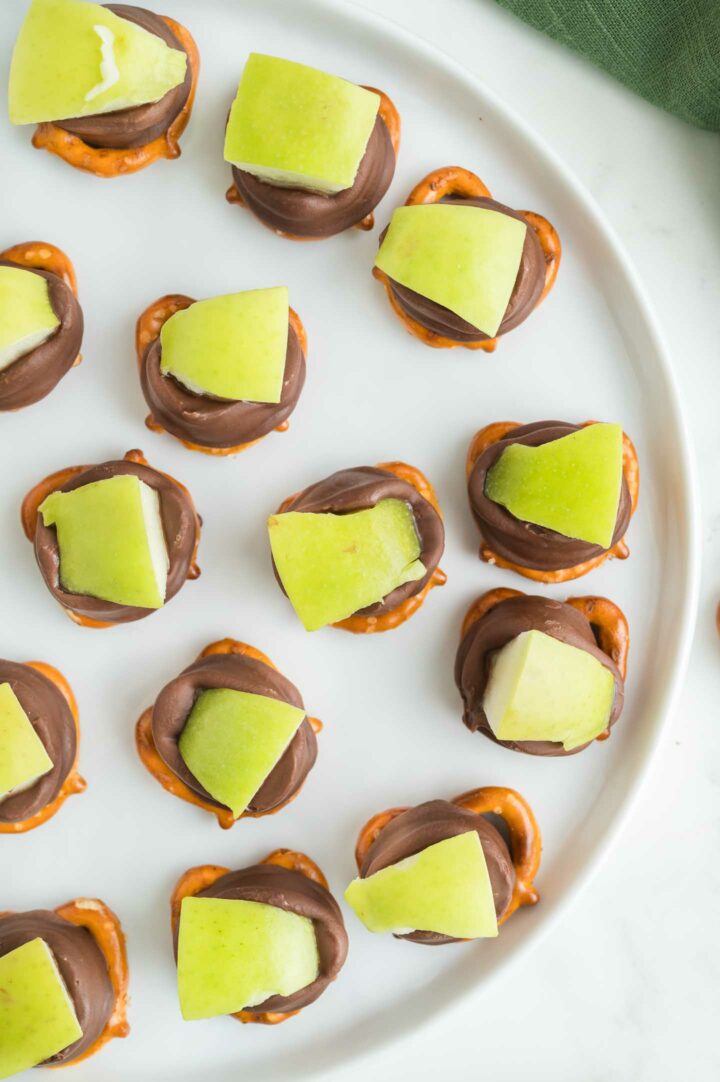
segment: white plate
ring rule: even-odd
[[[180,159],[126,179],[97,181],[30,147],[30,131],[0,124],[0,155],[6,212],[2,244],[40,237],[62,246],[76,263],[86,321],[84,360],[41,405],[2,418],[3,656],[47,659],[67,673],[79,697],[83,734],[80,766],[90,785],[49,824],[22,838],[0,838],[0,909],[56,905],[78,894],[100,895],[120,913],[130,944],[132,1034],[73,1071],[78,1079],[180,1081],[206,1076],[217,1082],[244,1077],[291,1079],[337,1065],[410,1031],[490,980],[527,949],[573,897],[614,838],[656,748],[685,663],[696,599],[698,531],[688,443],[664,346],[627,259],[585,192],[545,146],[479,82],[433,49],[361,10],[323,0],[169,0],[161,6],[192,29],[202,52],[201,90]],[[560,231],[565,251],[558,281],[548,301],[493,354],[429,351],[403,331],[370,273],[378,229],[309,245],[284,242],[223,198],[230,174],[222,159],[223,118],[249,50],[289,56],[387,90],[403,113],[403,143],[395,181],[377,216],[380,226],[419,178],[436,166],[458,162],[480,173],[499,200],[548,215]],[[350,957],[336,984],[301,1016],[277,1027],[243,1026],[224,1018],[185,1025],[178,1012],[168,926],[168,895],[179,872],[202,861],[242,867],[281,845],[305,849],[321,864],[338,896],[352,876],[355,833],[369,815],[388,806],[446,796],[484,783],[517,787],[533,804],[545,837],[539,905],[516,914],[496,941],[432,950],[368,934],[349,911]],[[626,710],[611,739],[572,759],[541,760],[511,753],[464,729],[451,671],[461,618],[471,598],[492,586],[528,584],[476,560],[478,539],[467,508],[463,463],[467,442],[479,426],[500,418],[527,422],[548,417],[619,420],[637,443],[642,471],[641,506],[629,530],[630,560],[608,564],[571,586],[539,589],[555,597],[591,592],[613,597],[629,616],[632,636]],[[307,636],[272,579],[263,520],[284,496],[338,468],[391,458],[414,462],[434,481],[447,519],[446,586],[397,632],[363,638],[329,629]],[[207,642],[229,634],[262,647],[299,686],[309,710],[325,721],[318,762],[297,802],[278,816],[242,822],[223,834],[212,818],[170,797],[144,772],[135,754],[132,729],[138,715]],[[63,465],[103,461],[140,445],[153,463],[188,484],[205,519],[199,582],[189,583],[167,609],[136,625],[98,633],[71,625],[45,589],[18,524],[17,508],[29,485]],[[310,336],[308,383],[288,431],[233,459],[215,461],[146,430],[133,349],[134,318],[152,299],[168,291],[200,296],[285,282]],[[0,8],[3,80],[22,4]]]

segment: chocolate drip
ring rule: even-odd
[[[160,692],[153,707],[152,721],[153,739],[158,752],[171,771],[204,800],[216,807],[226,807],[213,798],[189,770],[180,753],[178,741],[197,698],[206,689],[225,688],[273,698],[304,710],[302,698],[296,687],[277,670],[257,659],[242,654],[211,654],[194,662]],[[285,751],[250,802],[249,810],[253,812],[269,812],[283,804],[299,790],[317,757],[317,743],[315,733],[306,716]]]
[[[468,489],[471,511],[486,544],[501,558],[517,565],[543,571],[564,570],[594,559],[607,551],[602,546],[569,537],[541,526],[518,519],[500,504],[489,499],[485,492],[488,473],[505,449],[514,443],[530,446],[540,446],[578,431],[584,426],[559,421],[543,421],[515,428],[502,439],[488,447],[478,459],[473,468],[468,481]],[[623,538],[631,516],[632,503],[627,483],[623,475],[615,528],[610,548]]]
[[[0,659],[0,684],[9,683],[53,763],[52,769],[29,787],[0,801],[0,823],[18,823],[29,819],[55,800],[74,765],[77,749],[77,730],[70,707],[61,692],[50,680],[35,669],[27,665]]]
[[[382,117],[378,115],[353,185],[331,196],[298,188],[283,187],[269,183],[233,166],[232,172],[235,185],[245,205],[262,221],[277,231],[299,237],[320,238],[332,236],[356,225],[372,211],[384,196],[393,178],[396,160],[389,132]]]
[[[444,528],[439,513],[410,483],[384,470],[374,467],[361,466],[338,471],[327,478],[308,487],[287,500],[282,506],[281,511],[345,514],[370,508],[385,499],[399,499],[408,503],[413,513],[421,547],[420,558],[427,572],[422,579],[399,586],[379,602],[354,614],[378,615],[393,610],[409,598],[418,594],[426,586],[439,562],[444,548]],[[275,569],[276,577],[282,588],[282,583]]]
[[[515,284],[502,321],[495,337],[505,334],[523,322],[537,305],[545,283],[545,259],[541,244],[533,228],[520,213],[490,198],[465,199],[449,198],[439,201],[444,205],[474,206],[497,211],[527,224],[525,240]],[[489,340],[489,336],[446,307],[389,278],[394,295],[400,306],[410,317],[435,334],[460,342],[476,342]],[[381,244],[386,231],[380,237]]]
[[[475,830],[480,840],[488,869],[497,917],[501,918],[510,903],[515,882],[515,872],[508,846],[499,831],[483,816],[452,803],[442,800],[432,800],[409,809],[388,821],[368,850],[360,870],[361,877],[366,878],[382,869],[400,862],[443,840]],[[417,930],[395,937],[429,945],[440,945],[459,941],[453,937],[430,931]]]
[[[151,467],[123,459],[89,467],[61,486],[60,491],[68,492],[94,482],[125,474],[136,476],[159,493],[160,511],[169,560],[165,603],[169,601],[179,590],[186,580],[192,564],[199,528],[197,517],[190,497],[178,483]],[[87,595],[69,593],[63,589],[60,579],[60,555],[55,526],[44,526],[42,515],[38,514],[35,537],[35,552],[37,561],[46,584],[55,598],[68,609],[84,617],[114,623],[131,622],[151,614],[154,610],[141,607],[117,604]]]
[[[281,399],[279,403],[231,401],[191,392],[171,375],[165,376],[161,370],[161,345],[159,336],[148,345],[142,358],[140,373],[142,390],[153,417],[170,433],[180,439],[213,448],[236,447],[259,439],[283,423],[294,410],[305,382],[306,364],[297,334],[290,324]]]
[[[483,708],[483,700],[493,660],[498,650],[525,631],[538,630],[562,642],[591,654],[612,673],[615,681],[615,696],[608,727],[613,725],[622,712],[624,697],[624,681],[615,663],[598,645],[590,623],[583,614],[570,605],[538,596],[520,595],[501,601],[470,627],[461,642],[456,658],[455,679],[464,703],[464,723],[472,731],[479,731],[502,746],[529,754],[543,756],[566,756],[582,751],[588,743],[566,751],[560,741],[502,741],[495,737]]]
[[[90,146],[100,148],[130,149],[146,145],[165,133],[186,104],[191,89],[192,73],[188,57],[184,81],[166,93],[159,101],[99,114],[55,121],[55,125],[77,136]],[[187,54],[181,42],[163,18],[143,8],[122,4],[106,4],[108,10],[160,38],[170,47]]]
[[[49,271],[22,266],[23,269],[47,280],[50,305],[61,324],[48,339],[15,361],[0,372],[0,411],[14,410],[33,404],[48,395],[73,365],[78,355],[83,333],[83,314],[74,293],[61,278]],[[0,260],[0,266],[16,267],[20,266],[9,260]]]
[[[92,935],[87,929],[77,926],[48,910],[34,910],[29,912],[0,914],[0,957],[37,938],[43,939],[52,952],[61,975],[73,1003],[82,1032],[82,1037],[46,1061],[46,1064],[69,1063],[81,1057],[99,1038],[111,1016],[114,1008],[114,993],[104,956]]]
[[[201,898],[219,898],[252,901],[275,906],[313,921],[319,956],[319,974],[313,982],[289,996],[273,995],[261,1003],[247,1008],[257,1012],[287,1012],[296,1011],[314,1002],[337,976],[345,961],[348,947],[347,935],[339,906],[327,889],[299,872],[271,864],[260,864],[241,870],[227,873],[196,895]],[[174,950],[177,959],[178,930],[175,931]]]

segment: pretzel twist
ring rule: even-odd
[[[230,809],[214,805],[195,792],[169,768],[161,757],[155,744],[152,727],[153,707],[148,707],[139,718],[135,730],[136,748],[141,761],[147,770],[164,789],[172,795],[215,816],[221,829],[229,829],[241,818],[259,818],[279,812],[291,803],[300,793],[302,786],[286,800],[271,810],[256,812],[245,810],[236,818]],[[207,645],[199,654],[198,659],[214,655],[238,654],[255,659],[277,671],[277,667],[264,653],[252,646],[231,638],[226,638]],[[308,716],[308,721],[317,735],[322,729],[322,721]]]
[[[53,153],[74,167],[102,178],[107,178],[134,173],[147,167],[160,158],[174,159],[180,156],[179,140],[191,116],[197,85],[200,61],[196,43],[187,29],[169,17],[161,16],[181,43],[187,53],[192,79],[190,91],[186,103],[171,123],[166,132],[147,144],[134,148],[93,148],[78,136],[59,127],[50,121],[39,124],[32,138],[33,146]]]
[[[480,558],[484,561],[500,567],[514,571],[526,578],[543,583],[560,583],[580,578],[603,563],[609,558],[624,560],[631,554],[623,537],[604,553],[571,567],[552,571],[528,568],[508,560],[496,553],[490,546],[483,542],[480,548]],[[488,447],[506,438],[509,433],[520,426],[518,422],[495,422],[479,430],[470,442],[466,462],[466,473],[469,478],[477,461]],[[631,515],[636,512],[639,496],[639,463],[635,447],[627,434],[623,432],[623,473],[629,492],[631,504]],[[597,422],[587,421],[580,427],[586,427]]]
[[[423,178],[412,190],[406,201],[405,206],[434,204],[448,198],[474,199],[491,197],[491,192],[480,178],[469,170],[455,165],[436,169]],[[434,332],[408,314],[402,306],[396,295],[389,278],[379,267],[374,267],[372,274],[383,284],[392,309],[409,332],[425,344],[434,348],[463,348],[491,352],[496,349],[498,337],[471,342],[462,342]],[[558,233],[548,220],[535,212],[519,211],[526,223],[536,234],[544,255],[545,265],[545,283],[537,305],[547,296],[557,277],[561,256],[561,244]]]
[[[194,896],[210,886],[220,878],[229,872],[229,868],[213,865],[201,865],[190,869],[181,876],[176,885],[171,896],[171,925],[173,936],[177,934],[182,902],[185,897]],[[327,889],[327,880],[317,864],[305,854],[298,851],[281,848],[273,851],[259,863],[273,864],[301,874]],[[288,1012],[261,1012],[246,1010],[233,1013],[232,1017],[243,1023],[255,1023],[265,1025],[279,1024],[300,1013],[300,1009]]]
[[[138,318],[136,325],[135,341],[138,367],[141,367],[145,352],[148,346],[159,337],[162,327],[172,315],[191,306],[195,302],[193,298],[178,294],[169,294],[160,298],[147,307]],[[200,445],[168,433],[190,450],[218,457],[230,456],[247,450],[261,441],[264,436],[240,445],[217,448]],[[307,333],[301,320],[295,309],[289,308],[289,323],[297,336],[302,353],[307,359]],[[145,420],[146,427],[151,431],[161,434],[167,431],[150,413]],[[286,432],[289,428],[289,422],[285,420],[275,428],[275,432]]]

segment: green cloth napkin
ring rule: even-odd
[[[582,54],[648,100],[701,128],[720,130],[720,0],[496,0],[503,6],[538,29]]]

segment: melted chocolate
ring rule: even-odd
[[[205,689],[225,688],[273,698],[304,710],[302,698],[296,687],[277,670],[257,659],[242,654],[211,654],[194,662],[160,692],[153,707],[152,720],[153,739],[157,750],[166,765],[192,790],[215,807],[226,807],[213,798],[189,770],[180,753],[178,741],[197,698]],[[249,804],[251,812],[269,812],[283,804],[298,791],[315,762],[317,754],[316,736],[306,716],[285,751]]]
[[[73,1003],[82,1032],[82,1037],[46,1061],[46,1064],[68,1063],[81,1057],[99,1038],[112,1014],[115,1000],[112,984],[104,957],[92,934],[86,929],[73,924],[50,910],[34,910],[29,912],[0,914],[0,957],[36,938],[43,939],[51,951]]]
[[[545,283],[545,259],[541,244],[533,228],[520,213],[490,198],[477,198],[467,199],[450,198],[439,201],[444,205],[475,206],[500,212],[527,224],[525,240],[515,284],[502,321],[495,337],[505,334],[523,322],[537,305]],[[455,341],[472,343],[487,340],[491,337],[480,330],[446,307],[389,278],[394,295],[402,309],[413,319],[432,332]],[[380,244],[384,238],[386,230],[381,236]]]
[[[305,358],[295,329],[290,324],[281,399],[279,403],[224,400],[213,396],[193,393],[171,375],[164,375],[161,370],[161,345],[159,336],[148,345],[142,358],[140,373],[142,390],[153,417],[170,433],[180,439],[213,448],[235,447],[260,439],[285,421],[294,410],[305,382]]]
[[[389,821],[369,848],[360,870],[360,876],[364,878],[417,853],[443,840],[474,830],[479,836],[489,873],[497,917],[501,918],[509,906],[515,882],[515,871],[507,844],[498,830],[483,816],[444,800],[433,800],[409,809]],[[459,941],[453,937],[430,931],[417,930],[395,937],[429,945],[440,945]]]
[[[190,497],[177,482],[151,467],[126,460],[119,460],[91,466],[61,486],[60,491],[69,492],[87,484],[123,474],[135,475],[159,493],[160,511],[169,560],[165,604],[177,593],[186,580],[192,564],[199,528],[197,517]],[[112,623],[123,623],[137,620],[149,615],[155,610],[136,606],[122,605],[85,595],[70,593],[63,589],[60,579],[60,555],[55,526],[44,526],[42,515],[38,514],[35,537],[35,552],[37,561],[46,584],[53,595],[65,608],[90,619]]]
[[[542,421],[516,428],[484,451],[475,464],[468,480],[468,489],[471,511],[487,545],[501,558],[517,565],[543,571],[563,570],[596,558],[607,551],[602,546],[571,538],[547,528],[518,519],[503,506],[489,499],[485,492],[487,474],[505,449],[513,442],[533,447],[546,444],[580,430],[582,426],[559,421]],[[622,539],[627,529],[631,514],[631,499],[627,483],[623,476],[615,529],[610,548]]]
[[[204,890],[198,892],[197,897],[219,898],[252,901],[275,906],[313,921],[319,956],[319,974],[313,982],[289,996],[273,995],[261,1003],[247,1008],[257,1012],[285,1012],[296,1011],[314,1002],[337,976],[345,961],[348,947],[347,935],[339,906],[327,889],[299,872],[271,864],[260,864],[225,874]],[[174,950],[177,959],[178,930],[174,937]]]
[[[442,555],[444,547],[444,529],[441,517],[431,504],[408,482],[384,470],[373,467],[362,466],[338,471],[327,478],[308,487],[287,500],[281,507],[282,512],[330,513],[345,514],[370,508],[386,498],[404,500],[412,509],[421,547],[420,558],[426,570],[426,575],[418,581],[405,583],[384,597],[381,601],[354,614],[379,615],[393,610],[409,598],[421,592],[429,581]],[[282,588],[282,583],[275,568],[276,578]]]
[[[562,642],[590,653],[613,674],[615,682],[615,696],[608,727],[613,725],[622,712],[624,697],[624,681],[615,663],[598,645],[591,625],[584,615],[570,605],[538,596],[520,595],[501,601],[470,627],[461,642],[455,662],[455,680],[464,701],[464,723],[472,731],[480,731],[495,742],[513,750],[541,756],[563,756],[575,754],[587,747],[587,743],[566,752],[561,742],[547,741],[501,741],[495,737],[483,708],[483,699],[493,660],[498,650],[522,633],[531,630],[538,630]]]
[[[53,763],[52,769],[29,787],[0,801],[0,823],[17,823],[29,819],[55,800],[74,764],[77,750],[77,730],[71,710],[65,698],[52,681],[30,666],[0,659],[0,684],[9,683]]]
[[[188,57],[184,81],[166,93],[159,101],[114,111],[76,118],[54,121],[55,125],[77,136],[90,146],[100,148],[128,149],[146,145],[165,133],[185,105],[191,90],[192,73]],[[188,55],[181,42],[162,17],[142,8],[123,4],[103,5],[122,18],[139,26],[160,38],[170,47]]]
[[[61,278],[49,271],[22,266],[23,270],[36,274],[47,281],[50,304],[56,316],[60,321],[60,325],[47,340],[15,361],[0,372],[0,411],[15,410],[32,404],[44,398],[57,384],[73,365],[78,355],[83,333],[83,313],[74,294]],[[17,267],[20,265],[8,260],[0,260],[0,266]]]
[[[300,188],[283,187],[269,183],[233,166],[232,172],[235,185],[245,205],[262,221],[277,231],[299,237],[322,238],[332,236],[356,225],[372,211],[384,196],[393,178],[396,160],[389,132],[382,117],[378,115],[352,186],[333,195],[326,195]]]

